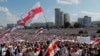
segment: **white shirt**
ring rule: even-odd
[[[2,48],[2,56],[5,56],[7,48]]]
[[[82,49],[80,49],[76,52],[79,52],[79,56],[83,55],[82,54]]]

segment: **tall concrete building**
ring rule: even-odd
[[[59,8],[55,8],[55,25],[56,27],[60,27],[64,26],[64,13],[60,11],[60,9]]]
[[[64,16],[64,22],[70,22],[70,17],[68,13],[65,13]]]
[[[78,22],[84,26],[85,27],[90,27],[92,24],[91,19],[92,18],[88,16],[84,16],[84,18],[78,18]]]
[[[78,18],[78,23],[82,24],[83,26],[84,22],[83,19],[85,18]]]
[[[64,26],[64,14],[61,10],[60,13],[60,19],[59,22],[62,23],[58,25],[63,26]]]
[[[86,27],[90,27],[92,23],[91,21],[91,17],[85,16],[84,17],[84,26]]]

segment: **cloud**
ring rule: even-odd
[[[57,0],[57,3],[62,4],[69,4],[70,5],[75,4],[76,5],[80,3],[80,0]]]
[[[77,18],[81,17],[82,18],[87,15],[88,17],[89,15],[92,19],[92,21],[96,21],[100,20],[100,12],[96,12],[84,11],[80,11],[77,13],[73,14],[73,18]]]
[[[7,2],[7,0],[0,0],[0,2]]]
[[[1,13],[0,14],[4,16],[0,16],[0,24],[6,26],[6,24],[11,23],[16,23],[16,22],[18,19],[15,15],[11,14],[7,7],[0,7],[0,12],[3,12]]]

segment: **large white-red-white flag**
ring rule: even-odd
[[[0,38],[6,37],[10,37],[10,33],[11,31],[12,30],[8,29],[6,31],[0,34]]]
[[[54,56],[56,53],[58,49],[58,39],[56,39],[52,41],[49,46],[45,53],[44,52],[43,56]]]
[[[42,12],[42,7],[41,7],[39,2],[37,3],[29,10],[22,16],[22,18],[19,23],[16,24],[11,30],[9,29],[4,32],[5,33],[0,34],[0,38],[4,37],[9,36],[12,31],[18,28],[23,28],[25,26],[29,25],[33,19],[34,19],[39,16]]]
[[[23,15],[21,20],[20,21],[16,26],[16,27],[20,28],[18,27],[22,27],[30,25],[30,24],[32,21],[34,19],[38,17],[39,17],[39,14],[40,16],[42,12],[42,8],[39,2],[38,2],[30,9]]]

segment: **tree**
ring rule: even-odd
[[[82,30],[81,30],[77,33],[82,34],[85,32]]]
[[[81,30],[78,32],[79,34],[80,35],[86,34],[83,36],[87,36],[88,33],[87,30]]]
[[[96,24],[99,26],[97,27],[100,27],[100,23]]]
[[[71,26],[70,22],[65,22],[64,24],[64,28],[67,28]]]
[[[100,35],[100,29],[98,29],[96,33],[99,33]]]
[[[75,22],[73,26],[75,27],[73,28],[79,28],[83,26],[79,23],[77,22],[76,23]]]

